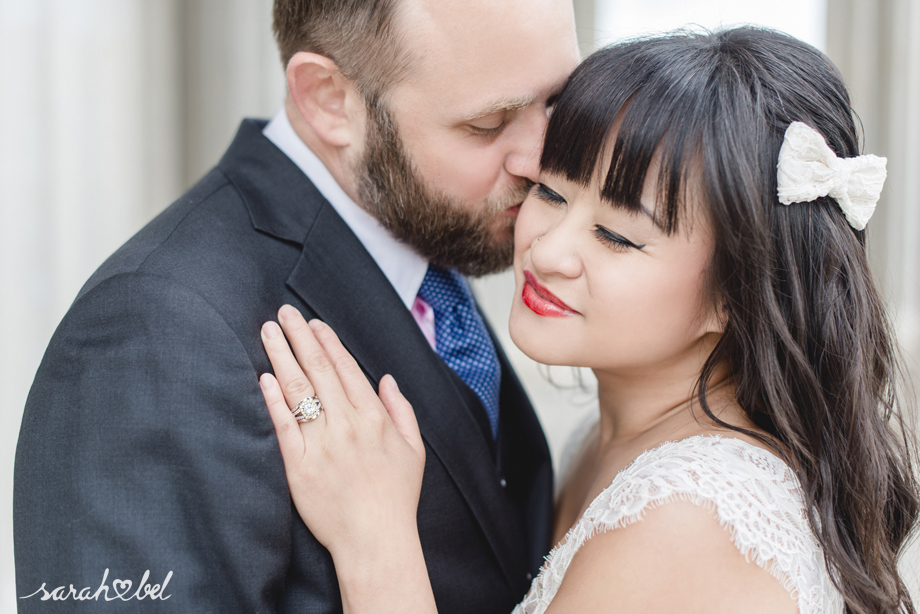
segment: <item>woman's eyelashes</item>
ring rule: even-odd
[[[553,205],[566,204],[567,202],[563,197],[543,184],[538,182],[535,187],[535,193],[536,197],[543,201]]]
[[[624,251],[630,248],[641,250],[647,245],[644,244],[638,245],[630,241],[624,237],[600,225],[596,225],[594,230],[595,234],[600,241],[614,249]],[[536,197],[541,200],[555,206],[563,205],[567,204],[566,199],[542,183],[537,183],[534,188]]]
[[[595,234],[603,243],[615,249],[625,251],[631,248],[642,250],[646,244],[637,245],[622,236],[599,225],[595,227]]]

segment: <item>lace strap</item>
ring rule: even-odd
[[[580,547],[595,534],[623,527],[640,520],[648,510],[676,500],[688,501],[713,511],[722,527],[726,528],[739,551],[778,579],[797,601],[802,614],[842,610],[842,601],[839,608],[828,610],[828,605],[839,601],[839,595],[828,578],[820,548],[809,526],[799,483],[790,468],[773,454],[738,439],[713,436],[698,436],[675,442],[669,442],[643,453],[629,466],[618,474],[609,487],[594,500],[581,518],[569,531],[562,545],[551,551],[540,575],[516,613],[535,614],[544,610],[560,586],[566,570]]]

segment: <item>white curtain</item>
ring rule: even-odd
[[[168,47],[163,38],[171,35],[166,12],[152,9],[149,3],[125,0],[69,1],[1,0],[0,5],[0,280],[0,327],[2,342],[0,357],[0,489],[0,607],[15,612],[12,557],[11,502],[13,457],[21,414],[28,388],[49,337],[86,276],[179,188],[180,158],[171,132],[176,132],[170,67],[151,42]]]
[[[915,386],[920,386],[920,244],[920,232],[920,2],[916,0],[828,0],[828,54],[841,70],[852,94],[854,107],[864,127],[866,152],[888,157],[888,178],[875,215],[869,226],[871,256],[876,275],[884,289],[901,343],[911,368]],[[920,603],[920,539],[915,539],[902,564],[903,575],[910,584],[915,604]]]
[[[920,232],[920,3],[916,0],[829,0],[828,33],[828,53],[842,71],[853,96],[853,103],[865,129],[866,151],[888,157],[888,179],[873,222],[869,227],[871,252],[877,275],[884,286],[897,323],[901,341],[914,363],[920,355],[920,241],[916,238]]]

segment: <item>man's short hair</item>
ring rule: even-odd
[[[399,0],[274,0],[273,28],[283,64],[285,68],[294,54],[301,51],[312,52],[332,59],[345,77],[352,81],[367,100],[378,100],[396,83],[406,77],[411,65],[410,55],[405,46],[403,32],[398,23]]]

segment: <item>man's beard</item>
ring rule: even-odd
[[[417,172],[400,138],[393,118],[381,102],[368,103],[368,127],[364,153],[356,168],[357,192],[361,206],[370,213],[397,239],[409,245],[435,265],[456,269],[464,275],[481,276],[506,269],[512,264],[514,217],[505,215],[507,209],[524,201],[530,186],[525,183],[500,195],[489,197],[479,209],[473,211],[453,197],[433,190]]]

